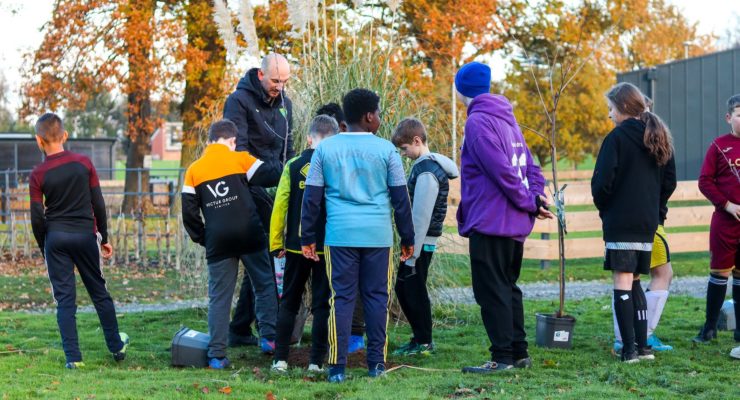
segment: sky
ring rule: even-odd
[[[41,30],[44,24],[50,20],[53,7],[53,0],[0,0],[0,37],[4,39],[0,40],[0,70],[7,80],[11,90],[9,98],[10,106],[14,109],[20,105],[18,91],[21,83],[22,55],[36,48],[41,42],[43,37]],[[705,34],[713,32],[718,35],[724,33],[740,14],[740,4],[735,0],[667,0],[681,8],[691,21],[698,22],[699,33]],[[500,79],[504,71],[500,68],[494,68],[494,79]],[[502,60],[494,60],[493,63],[500,65]],[[236,1],[229,0],[229,4]]]

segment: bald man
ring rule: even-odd
[[[237,144],[237,150],[246,150],[259,159],[264,160],[279,160],[284,163],[294,156],[292,132],[292,103],[284,93],[284,88],[291,75],[289,62],[281,55],[273,53],[265,57],[260,68],[251,68],[239,82],[236,89],[228,98],[225,104],[223,116],[236,124],[238,129]]]
[[[284,92],[285,85],[290,78],[290,66],[286,58],[281,55],[273,53],[264,57],[260,68],[251,68],[240,80],[235,91],[229,96],[225,104],[223,116],[236,124],[238,131],[236,142],[236,151],[247,151],[255,157],[266,162],[277,160],[284,164],[295,155],[293,147],[292,126],[292,104]],[[277,312],[265,321],[259,320],[261,332],[270,332],[267,336],[263,335],[258,342],[252,331],[251,325],[255,318],[253,282],[245,272],[237,304],[230,327],[229,346],[253,345],[259,344],[263,352],[271,353],[274,348],[274,338],[273,329]],[[273,199],[262,187],[251,187],[250,189],[262,224],[267,235],[269,231],[269,221],[272,210]],[[275,300],[275,310],[277,310],[277,290]],[[268,330],[262,329],[267,324]]]

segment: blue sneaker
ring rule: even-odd
[[[381,377],[385,375],[385,367],[384,363],[378,363],[373,367],[375,368],[369,368],[368,372],[368,376],[372,378],[376,378]]]
[[[231,364],[228,358],[224,357],[222,358],[213,358],[209,359],[209,368],[211,369],[215,369],[219,370],[228,368]]]
[[[365,349],[365,346],[364,337],[360,335],[351,335],[350,337],[348,349],[348,353],[351,354]]]
[[[328,381],[332,383],[341,383],[345,381],[346,379],[345,372],[345,368],[342,366],[335,366],[333,367],[329,367],[329,374]]]
[[[615,353],[620,354],[621,354],[622,348],[623,348],[623,344],[622,341],[618,340],[615,340],[614,343],[613,348]]]
[[[260,344],[261,350],[263,354],[267,354],[269,355],[274,354],[275,348],[275,342],[269,340],[265,338],[261,338],[260,340]]]
[[[654,334],[652,334],[648,337],[647,341],[647,345],[651,347],[653,351],[668,351],[673,350],[673,347],[669,345],[663,344],[659,338]]]

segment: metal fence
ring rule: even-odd
[[[171,266],[179,269],[184,238],[181,217],[179,211],[179,185],[185,169],[140,169],[98,169],[99,176],[109,176],[115,179],[100,180],[107,211],[109,240],[115,251],[111,264],[137,264],[143,266]],[[0,173],[0,181],[2,205],[0,209],[0,249],[6,258],[14,260],[18,258],[40,256],[30,225],[30,199],[28,179],[32,170],[5,170]],[[125,191],[124,186],[124,178],[128,172],[136,174],[136,191]],[[130,210],[123,210],[124,200],[128,195],[134,205]],[[150,175],[148,185],[145,178],[147,173]]]

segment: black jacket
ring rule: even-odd
[[[652,243],[658,224],[664,220],[667,212],[667,201],[676,186],[675,162],[672,158],[667,165],[661,168],[649,152],[643,141],[645,130],[645,124],[639,120],[630,117],[612,130],[604,140],[598,155],[591,183],[591,189],[594,202],[599,211],[603,226],[603,239],[608,242],[633,242]]]
[[[213,262],[261,250],[267,248],[267,240],[264,227],[257,213],[257,207],[249,189],[254,185],[266,187],[274,186],[280,177],[281,167],[278,161],[264,163],[246,152],[238,152],[232,151],[222,144],[210,144],[204,151],[202,156],[187,168],[182,190],[182,209],[183,223],[187,232],[193,241],[204,246],[208,262]]]
[[[247,151],[257,158],[264,161],[277,160],[284,164],[288,160],[294,156],[292,130],[292,102],[284,95],[275,99],[270,99],[262,87],[257,75],[258,68],[252,68],[240,80],[235,91],[227,98],[224,108],[223,117],[235,123],[238,130],[236,151]]]

